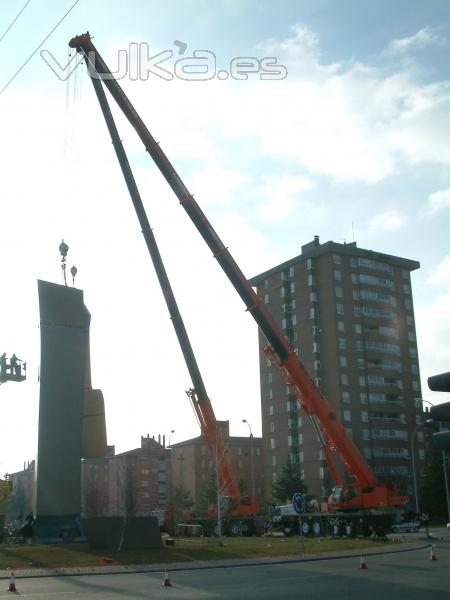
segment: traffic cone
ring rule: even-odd
[[[17,590],[15,582],[15,578],[14,573],[11,573],[9,586],[7,591],[13,592],[17,592]]]
[[[435,550],[435,546],[431,546],[430,551],[430,560],[435,561],[437,560],[437,558]]]
[[[361,555],[360,560],[360,564],[359,568],[362,569],[368,569],[366,562],[364,560],[362,552]]]
[[[163,587],[167,587],[172,585],[172,584],[168,575],[167,569],[166,571],[165,569],[164,577],[163,581],[161,585]]]

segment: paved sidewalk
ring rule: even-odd
[[[207,569],[254,565],[296,562],[308,562],[356,557],[360,557],[362,551],[356,550],[348,550],[329,553],[321,553],[293,556],[261,557],[255,558],[231,559],[170,563],[161,563],[126,565],[119,565],[115,564],[83,567],[15,569],[14,574],[16,578],[67,576],[72,576],[148,572],[156,572]],[[364,549],[364,556],[398,553],[430,548],[433,540],[424,540],[409,542],[403,542],[394,546],[382,545]],[[10,579],[12,569],[0,570],[0,579]]]

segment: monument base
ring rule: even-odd
[[[81,527],[80,514],[59,516],[37,516],[32,528],[33,532],[33,538],[40,540],[55,541],[74,541],[84,537]]]

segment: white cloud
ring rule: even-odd
[[[309,179],[300,175],[271,175],[263,178],[262,184],[256,191],[255,196],[259,198],[261,205],[256,212],[256,216],[261,220],[269,223],[284,219],[298,206],[302,192],[312,189],[315,184]]]
[[[407,220],[406,216],[397,210],[393,209],[376,215],[371,219],[370,224],[370,229],[375,230],[394,231],[400,229],[406,224]]]
[[[231,203],[237,199],[237,190],[244,185],[248,178],[238,170],[222,167],[218,165],[209,165],[203,169],[195,170],[189,179],[189,187],[192,193],[199,196],[203,200],[209,203],[226,205]]]
[[[430,194],[427,201],[427,205],[423,212],[423,214],[427,216],[432,217],[443,210],[450,208],[450,188],[439,190]]]
[[[450,284],[450,255],[447,255],[432,271],[428,278],[428,282],[434,284],[441,285]]]
[[[399,54],[404,53],[413,48],[423,48],[430,45],[441,46],[445,44],[444,40],[437,33],[435,29],[427,25],[411,36],[392,40],[388,49],[390,52]]]

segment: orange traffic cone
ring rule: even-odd
[[[435,546],[431,546],[430,551],[430,560],[435,561],[437,560],[437,558],[435,550]]]
[[[17,592],[17,590],[15,582],[15,578],[14,573],[11,573],[9,586],[7,591],[13,592]]]
[[[167,569],[166,571],[165,569],[164,577],[163,581],[161,585],[163,587],[171,586],[172,584],[168,575]]]
[[[362,569],[368,569],[366,562],[364,560],[363,555],[361,552],[360,564],[359,568]]]

